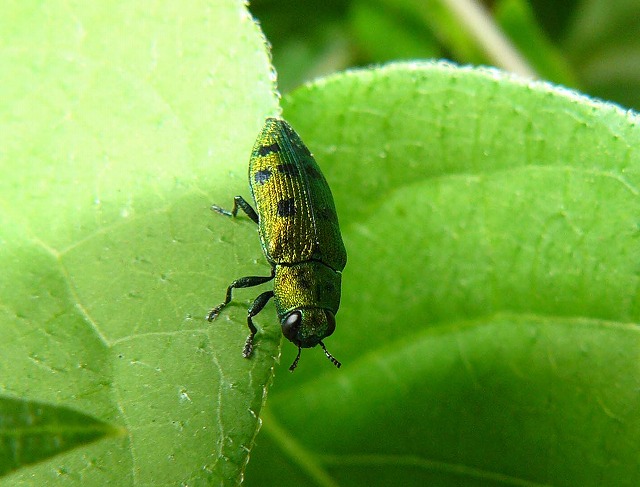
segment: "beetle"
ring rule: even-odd
[[[340,302],[342,272],[346,264],[347,256],[342,239],[332,194],[327,182],[313,156],[298,135],[286,121],[276,118],[267,118],[252,150],[248,172],[250,189],[256,210],[241,196],[235,196],[231,212],[213,204],[212,210],[229,217],[236,217],[239,209],[257,224],[262,248],[271,269],[270,276],[246,276],[233,281],[227,288],[225,300],[208,312],[207,319],[213,321],[231,300],[233,289],[252,287],[274,280],[273,290],[261,293],[248,308],[247,321],[250,332],[243,349],[243,356],[248,359],[253,351],[253,344],[257,329],[252,320],[273,297],[281,326],[283,335],[298,347],[298,354],[288,370],[293,371],[297,365],[303,348],[310,348],[319,344],[330,361],[339,368],[342,364],[330,354],[322,341],[335,331],[335,318]]]

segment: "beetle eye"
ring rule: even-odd
[[[302,321],[302,315],[300,311],[292,311],[286,318],[282,323],[282,332],[292,343],[296,339],[298,330]]]
[[[325,336],[326,337],[330,336],[335,330],[336,326],[335,318],[332,312],[328,310],[325,310],[325,313],[327,321],[327,328]]]

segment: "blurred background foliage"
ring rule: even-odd
[[[278,74],[280,91],[284,94],[307,80],[349,68],[400,60],[436,58],[450,60],[460,64],[487,65],[563,85],[638,110],[640,105],[640,1],[634,0],[355,0],[253,0],[249,8],[260,23],[273,49],[273,61]]]

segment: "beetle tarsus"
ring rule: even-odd
[[[219,314],[224,307],[226,303],[223,303],[219,305],[210,310],[206,317],[209,322],[213,321]]]
[[[221,207],[216,205],[212,205],[211,208],[211,210],[223,215],[230,217],[232,217],[234,216],[231,211],[225,209]]]
[[[243,357],[246,358],[250,358],[253,352],[253,341],[255,334],[253,332],[247,337],[243,351]]]
[[[236,217],[238,212],[239,208],[253,221],[257,224],[259,223],[259,219],[257,214],[248,202],[241,196],[235,196],[234,199],[234,203],[231,211],[225,209],[217,205],[212,205],[211,210],[223,215],[230,217]]]

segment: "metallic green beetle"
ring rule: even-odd
[[[247,320],[250,332],[242,354],[247,358],[252,354],[254,336],[258,332],[251,318],[259,313],[270,299],[274,298],[283,334],[298,347],[298,353],[290,368],[292,372],[297,366],[302,349],[320,344],[326,355],[338,368],[342,365],[327,350],[322,340],[335,331],[335,315],[339,309],[341,286],[341,273],[346,264],[346,251],[342,240],[333,198],[326,180],[311,153],[288,123],[280,119],[268,118],[255,144],[250,158],[248,174],[251,192],[256,206],[257,212],[240,196],[235,196],[233,208],[229,211],[215,205],[211,209],[226,216],[235,217],[240,207],[257,225],[264,253],[272,268],[271,276],[249,276],[235,280],[227,289],[225,301],[208,312],[207,319],[212,321],[231,300],[233,289],[256,286],[274,279],[274,289],[260,294],[249,308]]]

